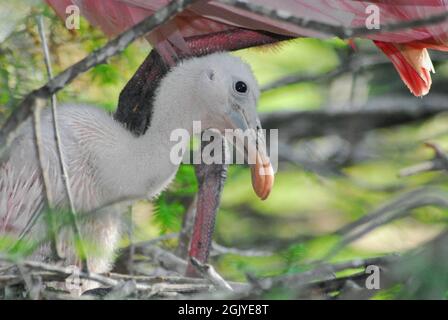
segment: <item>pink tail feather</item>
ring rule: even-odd
[[[403,81],[415,96],[424,96],[429,92],[432,82],[430,72],[434,72],[433,66],[426,48],[415,48],[411,46],[375,41],[376,46],[382,50],[389,58],[395,67]]]
[[[149,34],[148,39],[157,49],[167,62],[172,63],[176,48],[182,52],[188,51],[184,37],[222,31],[235,26],[250,29],[267,31],[284,35],[312,37],[325,37],[325,34],[267,18],[213,1],[202,0],[168,23]],[[252,0],[254,3],[292,13],[297,16],[327,23],[349,27],[363,26],[370,13],[365,9],[374,3],[380,10],[380,23],[384,25],[389,23],[427,17],[448,9],[448,0],[398,0],[394,1],[380,0],[363,1],[359,0],[280,0],[276,1],[266,0]],[[413,93],[419,96],[426,94],[431,86],[430,61],[426,48],[441,50],[448,50],[448,24],[444,23],[394,32],[380,33],[368,37],[390,58],[403,80]],[[115,35],[153,14],[156,10],[167,4],[168,0],[45,0],[53,7],[60,17],[65,17],[66,5],[75,4],[79,6],[83,15],[93,24],[99,27],[109,36]]]

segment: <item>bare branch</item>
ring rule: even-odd
[[[261,89],[262,92],[273,90],[282,87],[303,82],[325,82],[330,81],[348,72],[356,72],[374,67],[381,64],[390,63],[384,56],[374,56],[372,57],[358,57],[344,60],[338,67],[328,72],[321,74],[303,74],[303,72],[295,74],[291,74],[279,79],[273,81],[265,85]]]
[[[270,251],[253,249],[242,249],[227,247],[221,245],[215,242],[212,242],[212,249],[210,254],[211,256],[215,256],[227,254],[231,254],[236,255],[248,257],[259,257],[272,256],[274,253]]]
[[[443,170],[448,171],[448,157],[441,148],[441,147],[434,143],[426,142],[425,145],[430,148],[434,150],[435,154],[434,158],[432,160],[423,162],[400,170],[399,175],[402,177],[414,175],[425,172]]]
[[[120,275],[114,274],[109,276],[95,273],[86,273],[81,271],[77,274],[81,279],[90,280],[96,282],[111,289],[111,296],[104,298],[110,298],[118,294],[122,298],[133,293],[136,291],[149,297],[166,293],[194,293],[206,291],[210,291],[212,286],[198,279],[174,277],[173,278],[167,277],[162,278],[158,277],[148,278],[150,277],[134,277],[126,275]],[[0,276],[0,288],[10,285],[27,282],[27,286],[32,286],[31,279],[40,278],[47,281],[65,281],[66,278],[73,275],[73,270],[70,268],[34,261],[25,260],[17,263],[20,268],[29,269],[26,273],[26,278],[23,271],[18,274],[14,273]],[[0,256],[0,261],[8,264],[16,262],[6,257]],[[131,280],[131,287],[125,284]]]
[[[283,128],[279,133],[279,139],[292,140],[336,134],[338,135],[357,134],[380,128],[389,127],[429,118],[437,114],[448,111],[448,107],[446,104],[447,96],[443,95],[433,95],[424,99],[418,99],[402,97],[388,97],[375,99],[371,101],[361,109],[353,110],[333,110],[299,111],[284,111],[259,114],[264,129],[274,129]]]
[[[44,208],[48,208],[50,212],[48,213],[49,217],[49,229],[50,243],[52,258],[55,261],[59,260],[60,256],[58,252],[57,245],[57,235],[55,231],[55,226],[53,214],[54,201],[51,190],[51,185],[49,176],[48,172],[45,168],[43,155],[44,151],[41,134],[41,116],[42,106],[38,105],[33,111],[33,127],[35,142],[36,152],[39,164],[41,179],[42,177],[42,186],[44,193],[44,201],[45,205]],[[30,224],[35,219],[31,218],[29,222]],[[43,212],[40,211],[35,213],[39,215]]]
[[[207,264],[203,264],[193,257],[190,257],[191,264],[195,267],[198,272],[206,279],[207,279],[215,286],[220,289],[227,291],[233,291],[233,288],[226,282],[222,276],[217,273],[215,269],[211,265]]]
[[[178,246],[176,250],[177,255],[186,260],[190,246],[190,242],[193,231],[193,229],[196,213],[197,195],[196,193],[193,199],[192,199],[188,208],[184,215],[182,223],[182,227],[179,235]]]
[[[88,272],[88,266],[86,260],[86,251],[83,243],[79,225],[77,219],[77,213],[73,200],[68,172],[65,162],[61,146],[62,144],[61,138],[58,126],[57,107],[57,99],[55,94],[52,94],[50,99],[51,103],[52,119],[53,129],[56,148],[58,156],[60,170],[61,170],[66,193],[69,202],[71,219],[75,240],[77,242],[83,267],[83,270]],[[53,75],[50,54],[45,34],[43,16],[38,16],[38,28],[44,54],[44,59],[47,71],[48,78],[49,82],[53,79]],[[49,199],[50,207],[53,210],[53,204]],[[47,180],[47,189],[48,189],[51,181]],[[51,209],[49,215],[54,215]],[[57,246],[54,244],[56,252],[57,254]],[[52,226],[52,232],[54,232],[54,226]],[[53,235],[53,239],[56,239],[56,235]],[[48,174],[45,173],[44,176]]]
[[[58,128],[57,115],[57,105],[56,94],[51,94],[51,104],[53,128],[59,163],[66,191],[70,206],[70,211],[74,235],[80,251],[81,260],[83,265],[83,270],[88,271],[88,267],[86,261],[86,252],[82,240],[79,227],[76,216],[76,210],[73,202],[73,198],[71,194],[70,185],[67,168],[66,168],[61,147],[61,140]],[[54,257],[59,259],[59,256],[57,246],[57,236],[55,230],[53,213],[54,203],[50,188],[51,185],[48,173],[43,167],[42,151],[40,135],[40,113],[42,106],[38,106],[34,111],[34,120],[36,135],[37,149],[40,162],[44,185],[48,201],[50,221],[51,246]],[[53,77],[49,50],[46,39],[44,26],[43,17],[39,16],[37,20],[38,24],[38,29],[41,40],[44,57],[48,78],[50,82]]]
[[[412,210],[418,208],[430,205],[446,208],[448,207],[448,194],[444,191],[440,189],[427,187],[414,190],[403,194],[392,200],[388,203],[375,210],[352,223],[341,228],[335,233],[342,236],[342,240],[329,251],[324,260],[331,258],[343,248],[354,241],[360,238],[379,227],[394,220],[404,217],[411,214]]]

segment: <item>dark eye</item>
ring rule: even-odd
[[[240,93],[243,93],[247,92],[247,87],[246,83],[242,82],[244,81],[239,81],[237,82],[236,82],[235,86],[235,90]]]

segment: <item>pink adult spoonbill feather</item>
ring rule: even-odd
[[[185,37],[213,33],[235,27],[270,32],[275,34],[298,37],[326,37],[324,33],[299,27],[291,24],[271,19],[217,2],[217,1],[199,1],[180,14],[174,19],[151,33],[148,38],[167,62],[173,64],[177,49],[183,52],[188,52],[188,47],[184,41]],[[371,12],[368,8],[374,4],[379,11],[380,23],[384,25],[397,22],[425,18],[448,10],[448,0],[420,0],[396,1],[374,0],[365,1],[353,0],[330,1],[326,0],[252,0],[253,3],[291,13],[298,17],[346,27],[357,27],[364,26]],[[390,59],[405,83],[414,95],[421,96],[428,94],[432,82],[430,73],[434,71],[427,49],[448,50],[448,23],[391,32],[380,33],[368,36]],[[65,17],[67,5],[78,5],[82,14],[94,25],[99,27],[108,35],[113,36],[127,29],[167,4],[168,0],[46,0],[61,17]]]

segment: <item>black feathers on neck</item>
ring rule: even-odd
[[[163,61],[161,57],[156,50],[152,50],[145,60],[134,75],[129,81],[120,93],[118,107],[114,117],[118,121],[124,124],[131,132],[137,136],[144,134],[150,125],[153,112],[153,107],[156,90],[159,85],[161,80],[170,69]]]

